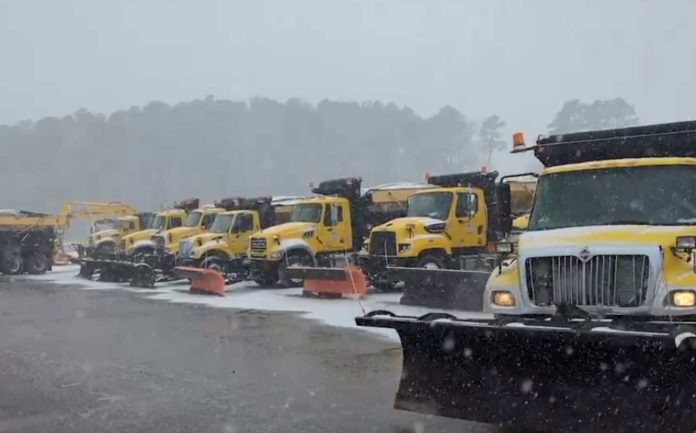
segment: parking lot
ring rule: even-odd
[[[486,426],[392,410],[392,399],[398,383],[401,357],[397,336],[390,331],[357,329],[351,320],[363,311],[384,308],[420,314],[421,308],[398,306],[398,294],[371,295],[359,302],[355,299],[315,299],[302,297],[299,289],[260,289],[251,284],[231,286],[225,298],[189,294],[185,282],[160,284],[155,290],[132,289],[126,284],[92,282],[76,279],[76,267],[67,266],[40,277],[5,278],[0,285],[0,383],[0,431],[154,431],[277,432],[296,431],[414,432],[489,431]]]

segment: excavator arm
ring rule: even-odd
[[[120,202],[102,202],[83,201],[79,202],[68,202],[63,204],[55,217],[58,229],[62,231],[66,229],[69,225],[70,220],[74,218],[89,220],[135,215],[137,211],[134,207]]]

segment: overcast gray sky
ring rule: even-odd
[[[0,0],[0,123],[71,113],[80,107],[105,113],[156,100],[176,102],[213,94],[219,98],[245,99],[257,95],[280,99],[298,97],[314,102],[323,99],[392,101],[428,115],[447,103],[475,118],[496,112],[507,121],[510,129],[521,129],[532,135],[542,131],[565,100],[577,97],[586,100],[622,96],[635,105],[643,123],[696,118],[696,88],[693,84],[696,47],[696,1],[645,1],[359,0],[70,0]]]

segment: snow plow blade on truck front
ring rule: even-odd
[[[178,266],[174,268],[174,273],[178,278],[190,280],[190,292],[200,294],[208,294],[220,296],[225,296],[225,277],[219,272],[213,269],[199,268],[184,266]]]
[[[367,292],[367,280],[360,268],[353,266],[339,268],[333,267],[329,268],[315,267],[298,267],[286,268],[285,275],[290,279],[297,279],[303,281],[303,295],[307,296],[312,295],[320,297],[341,297],[345,295],[361,297],[365,296]]]
[[[490,275],[490,270],[481,269],[461,270],[412,268],[402,267],[386,267],[385,274],[388,278],[404,282],[403,294],[399,302],[404,305],[417,305],[435,308],[440,308],[470,311],[482,311],[482,302],[485,285]]]
[[[468,320],[445,314],[435,313],[420,317],[397,316],[381,310],[355,319],[358,326],[394,328],[400,336],[403,351],[403,367],[395,404],[398,409],[541,431],[674,432],[691,432],[696,421],[692,400],[696,390],[696,322],[650,322],[638,320],[565,320],[561,318],[540,319]]]
[[[156,267],[150,262],[141,261],[137,262],[133,261],[132,258],[122,258],[116,257],[112,259],[81,259],[80,264],[79,277],[87,279],[92,279],[95,274],[98,275],[97,280],[105,282],[117,282],[115,283],[130,282],[130,286],[142,288],[153,288],[157,278],[157,274]]]

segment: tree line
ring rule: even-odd
[[[409,108],[375,101],[361,103],[324,100],[314,105],[295,98],[284,102],[261,98],[238,102],[208,97],[173,105],[157,102],[116,112],[107,116],[80,109],[70,115],[0,126],[0,134],[3,208],[20,208],[52,212],[65,200],[121,200],[145,209],[155,209],[185,197],[198,196],[205,200],[237,195],[273,194],[278,195],[308,193],[310,182],[345,176],[361,176],[371,185],[395,181],[419,181],[425,172],[442,173],[477,170],[483,165],[494,167],[494,153],[507,148],[509,140],[501,135],[505,121],[494,114],[478,122],[448,105],[426,118]],[[577,100],[566,102],[548,128],[553,133],[594,128],[598,125],[622,126],[636,123],[638,119],[631,105],[619,98],[587,104]]]

